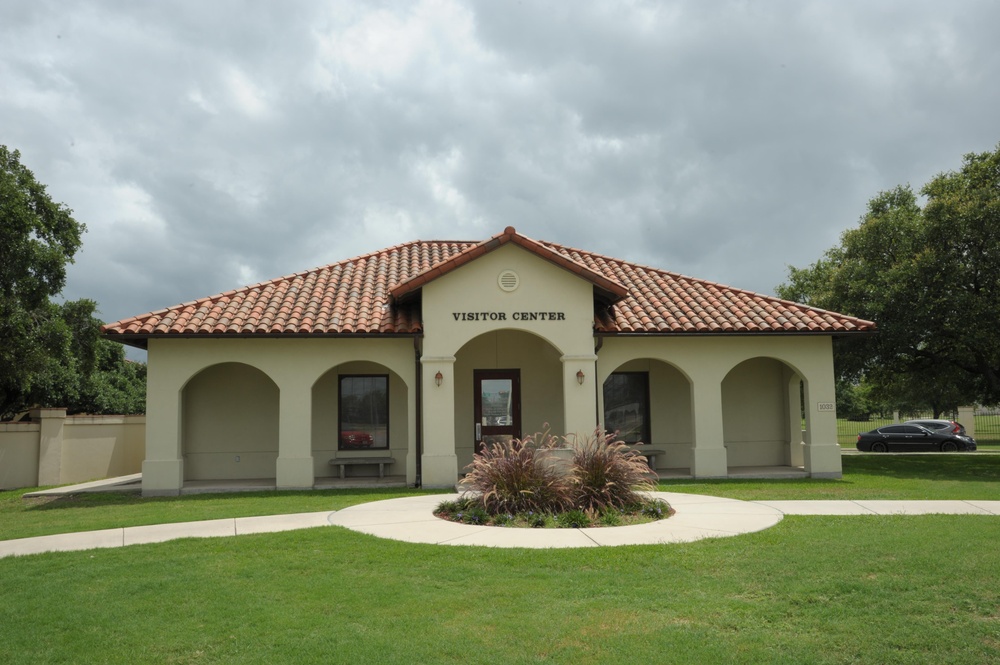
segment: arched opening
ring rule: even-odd
[[[728,468],[747,467],[802,466],[802,417],[801,376],[794,368],[776,358],[758,357],[743,361],[729,371],[722,383],[723,428]]]
[[[691,382],[679,369],[664,361],[647,358],[629,360],[614,369],[604,382],[601,395],[602,424],[607,431],[618,431],[621,439],[630,444],[645,443],[639,449],[658,451],[652,459],[655,470],[679,470],[686,474],[691,465],[691,453],[694,437]]]
[[[312,449],[314,476],[317,480],[339,477],[339,469],[330,465],[330,459],[348,457],[391,457],[393,462],[384,466],[385,476],[405,477],[410,443],[408,423],[408,391],[404,379],[380,363],[366,361],[342,363],[323,374],[312,387]],[[345,477],[370,477],[374,474],[372,465],[344,466]]]
[[[548,429],[554,435],[565,435],[561,352],[545,339],[524,331],[501,329],[482,334],[470,340],[456,352],[454,365],[455,447],[459,472],[472,462],[477,438],[477,423],[480,441],[492,436],[511,436],[512,430],[523,436]],[[513,405],[498,404],[513,400],[518,401],[516,413]],[[515,391],[513,396],[506,391]]]
[[[275,479],[278,447],[279,390],[273,381],[261,371],[246,364],[231,362],[208,367],[193,377],[182,390],[182,447],[185,481]]]

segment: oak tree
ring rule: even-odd
[[[96,303],[85,299],[60,304],[52,301],[65,286],[67,266],[81,246],[85,225],[75,220],[69,208],[52,200],[45,187],[20,160],[20,153],[0,144],[0,419],[8,418],[31,405],[67,407],[71,411],[136,413],[144,411],[144,367],[126,363],[121,346],[99,338],[100,321],[95,317]]]
[[[840,244],[827,251],[819,261],[805,268],[789,268],[789,281],[777,288],[780,296],[875,321],[880,332],[867,338],[839,341],[836,347],[836,364],[841,380],[870,382],[877,392],[900,404],[920,403],[938,412],[965,402],[1000,403],[1000,144],[993,152],[965,154],[961,170],[938,174],[919,191],[925,198],[923,206],[909,186],[901,186],[873,197],[858,226],[843,233]]]

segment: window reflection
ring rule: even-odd
[[[340,376],[338,448],[343,449],[365,450],[369,449],[388,448],[388,375],[360,376],[346,376]]]
[[[513,390],[512,381],[508,379],[482,379],[481,386],[482,426],[508,426],[513,424],[513,406],[512,402]]]
[[[648,374],[644,372],[620,372],[611,374],[604,384],[604,427],[609,432],[619,431],[619,438],[627,443],[650,443]]]

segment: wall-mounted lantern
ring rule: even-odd
[[[582,370],[578,370],[577,374],[576,375],[578,383],[581,385],[584,383],[585,377],[584,373]]]
[[[435,375],[434,379],[435,381],[436,386],[441,386],[443,380],[443,376],[441,372],[439,370]]]

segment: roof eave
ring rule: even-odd
[[[737,331],[730,330],[718,331],[703,330],[689,331],[604,331],[595,329],[594,337],[629,337],[633,338],[650,337],[735,337],[758,336],[827,336],[835,338],[842,337],[867,336],[877,334],[877,330],[836,331],[830,330],[810,330]]]
[[[243,339],[340,338],[404,338],[423,337],[423,329],[410,332],[341,332],[337,333],[327,332],[270,332],[224,333],[189,332],[179,333],[125,333],[121,334],[109,333],[102,334],[102,338],[138,348],[148,349],[148,339],[199,339],[216,340]]]

